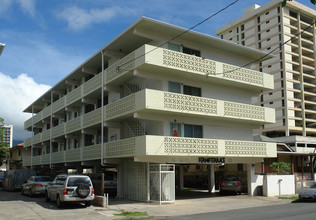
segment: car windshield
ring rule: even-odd
[[[71,187],[78,186],[80,184],[88,184],[89,186],[91,185],[90,181],[88,177],[70,177],[68,180],[67,186]]]
[[[225,181],[238,181],[238,178],[235,176],[226,176],[222,179]]]
[[[52,178],[47,176],[39,176],[34,178],[35,180],[35,182],[48,182],[52,181]]]

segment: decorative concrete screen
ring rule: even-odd
[[[175,200],[175,165],[165,164],[150,164],[149,168],[150,188],[150,201],[162,203],[168,203],[172,202],[172,204]]]

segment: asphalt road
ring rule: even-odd
[[[316,219],[316,202],[307,202],[294,202],[286,204],[250,208],[218,212],[207,213],[191,215],[174,217],[166,219],[171,220],[192,220],[190,219],[199,220],[234,220],[275,220],[273,219],[282,220],[297,220],[302,219],[307,220],[312,219]]]

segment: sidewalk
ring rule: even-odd
[[[240,195],[236,196],[225,196],[215,197],[199,198],[176,200],[174,204],[164,204],[160,205],[157,203],[143,203],[125,200],[118,200],[110,201],[108,208],[95,207],[96,211],[105,216],[109,219],[124,219],[124,217],[118,216],[112,215],[124,212],[147,212],[150,217],[156,218],[160,218],[176,216],[190,215],[200,213],[223,211],[247,208],[270,205],[279,204],[283,204],[292,202],[292,200],[284,199],[279,199],[276,197],[266,197],[258,196],[254,197],[246,195]]]

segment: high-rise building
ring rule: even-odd
[[[235,44],[207,35],[192,31],[183,34],[187,29],[147,18],[142,17],[108,44],[101,49],[24,110],[35,115],[24,123],[25,129],[33,132],[34,136],[24,141],[24,147],[32,150],[32,156],[23,159],[23,165],[35,169],[46,169],[66,171],[73,168],[80,173],[83,169],[92,168],[97,172],[103,167],[116,166],[118,171],[117,178],[117,192],[119,197],[144,201],[174,201],[175,184],[184,185],[184,174],[193,167],[204,174],[198,177],[209,184],[209,188],[213,191],[215,186],[215,175],[234,174],[241,174],[248,180],[248,193],[253,194],[255,186],[252,178],[255,174],[254,164],[261,164],[264,158],[276,158],[276,143],[254,142],[252,130],[262,125],[275,122],[275,111],[271,108],[252,105],[252,96],[258,96],[261,91],[273,90],[273,76],[259,71],[239,67],[261,57],[272,58],[267,53]]]
[[[13,126],[11,125],[4,125],[3,128],[4,128],[3,143],[5,143],[8,148],[12,148],[13,144]]]
[[[290,147],[289,151],[305,153],[300,155],[295,160],[287,158],[299,167],[310,166],[310,173],[313,177],[313,163],[312,154],[316,145],[316,87],[315,56],[316,34],[315,27],[316,11],[295,1],[287,1],[287,4],[282,8],[282,0],[274,0],[262,6],[254,5],[244,11],[243,16],[218,29],[216,33],[220,38],[273,54],[274,58],[259,63],[256,67],[257,71],[268,73],[274,76],[274,89],[272,90],[263,92],[254,103],[265,107],[275,108],[276,112],[276,124],[262,125],[261,130],[255,130],[256,134],[259,132],[286,144]]]

